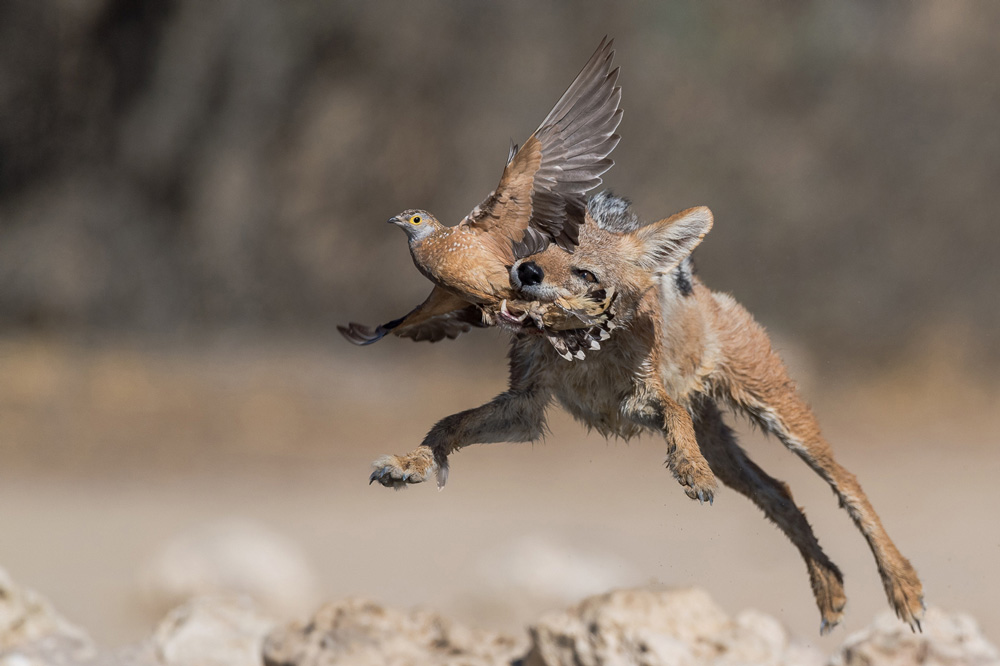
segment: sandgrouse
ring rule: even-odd
[[[618,69],[611,70],[613,40],[605,38],[577,77],[536,130],[521,147],[512,144],[499,185],[455,227],[444,226],[427,211],[412,209],[388,219],[407,233],[411,255],[418,270],[436,285],[428,298],[406,316],[373,328],[354,323],[337,329],[354,344],[371,344],[391,332],[402,337],[433,341],[454,337],[474,326],[490,326],[500,312],[506,314],[506,301],[513,296],[508,273],[517,256],[540,251],[551,241],[570,253],[578,242],[578,229],[584,218],[586,193],[601,183],[601,176],[614,165],[609,156],[621,138],[615,133],[622,116]],[[559,312],[551,312],[548,319],[558,318]]]

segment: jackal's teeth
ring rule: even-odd
[[[510,313],[507,307],[507,299],[503,299],[501,303],[501,312],[507,317],[514,320],[519,322],[523,322],[527,317],[529,313],[525,312],[517,316]]]
[[[602,348],[597,340],[591,340],[590,343],[590,347],[588,347],[592,350],[599,350]]]
[[[582,350],[578,350],[574,355],[578,360],[582,360],[585,358],[585,354]]]
[[[602,328],[599,333],[599,339],[603,341],[608,339],[612,336],[611,335],[609,331]]]

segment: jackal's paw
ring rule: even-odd
[[[431,474],[436,468],[433,454],[428,447],[420,447],[414,451],[404,456],[384,456],[373,462],[373,470],[369,479],[369,484],[377,482],[386,487],[400,489],[409,484],[421,483],[428,480]]]
[[[842,575],[833,563],[822,563],[811,560],[807,560],[813,591],[821,616],[820,634],[825,635],[831,632],[841,621],[846,603],[846,596],[844,592]]]
[[[675,452],[668,462],[675,477],[680,483],[688,497],[699,500],[699,502],[712,504],[714,500],[714,493],[717,487],[717,481],[707,462],[703,460],[698,464]]]
[[[842,619],[844,607],[831,607],[821,607],[821,614],[820,635],[828,635],[838,626]]]
[[[896,576],[883,576],[883,582],[890,602],[899,618],[908,624],[913,632],[922,632],[921,620],[924,616],[925,607],[923,596],[922,586],[913,568],[908,564]]]

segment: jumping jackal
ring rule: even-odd
[[[741,412],[784,444],[828,483],[872,549],[888,599],[898,616],[916,630],[923,614],[922,586],[913,567],[896,548],[854,476],[837,463],[808,405],[802,400],[762,327],[730,296],[710,291],[693,273],[689,255],[713,225],[710,210],[697,207],[643,227],[624,200],[603,192],[590,200],[578,247],[573,255],[555,246],[517,261],[510,270],[510,282],[523,301],[546,303],[589,295],[614,302],[614,314],[600,340],[583,360],[568,361],[548,342],[536,322],[504,307],[496,323],[512,331],[509,389],[484,405],[441,419],[411,454],[379,458],[370,479],[394,487],[426,481],[434,473],[440,486],[447,480],[449,454],[470,444],[535,440],[543,433],[546,409],[554,398],[577,419],[605,434],[628,438],[655,430],[666,437],[669,467],[690,497],[711,503],[718,480],[749,498],[785,533],[804,557],[822,619],[821,631],[827,631],[839,622],[846,601],[841,573],[822,550],[802,510],[797,507],[786,484],[770,476],[749,459],[722,418],[724,407]]]

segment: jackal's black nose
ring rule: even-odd
[[[523,262],[517,269],[517,277],[523,286],[530,286],[540,284],[544,277],[544,272],[535,262]]]

